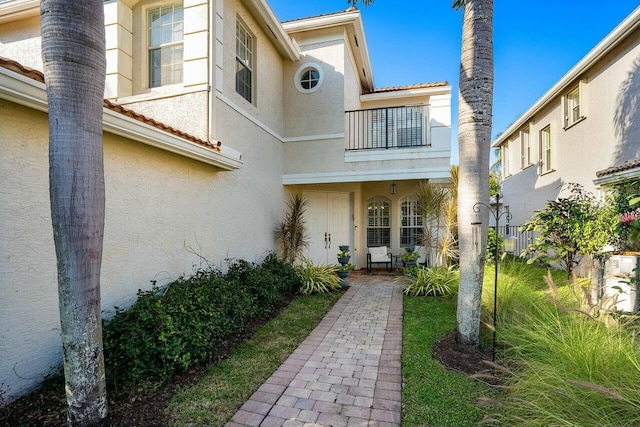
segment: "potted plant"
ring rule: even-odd
[[[420,256],[418,253],[414,251],[414,247],[407,247],[405,248],[405,252],[401,257],[401,258],[406,268],[412,268],[416,266],[417,260]]]
[[[337,254],[337,258],[339,263],[343,266],[349,263],[350,258],[350,254],[349,247],[347,246],[340,246],[341,251]]]
[[[346,279],[349,275],[350,271],[354,269],[356,267],[352,264],[348,263],[345,264],[338,267],[336,272],[337,274],[340,278],[340,282],[342,286],[348,286],[346,280]]]

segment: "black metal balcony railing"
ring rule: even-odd
[[[426,106],[413,106],[409,107],[392,107],[376,109],[346,111],[346,150],[387,149],[429,146],[430,142],[426,139]]]

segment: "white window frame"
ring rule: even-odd
[[[171,85],[181,84],[183,82],[184,34],[184,7],[183,2],[175,2],[152,7],[145,10],[145,26],[146,30],[145,34],[146,40],[146,59],[148,87],[153,88]],[[172,22],[168,25],[160,25],[160,28],[170,25],[173,29],[176,26],[181,27],[181,31],[176,32],[178,36],[175,40],[176,33],[175,28],[172,32],[171,42],[163,43],[160,39],[160,43],[154,44],[152,33],[153,29],[150,15],[154,12],[172,8]],[[174,68],[168,75],[163,76],[163,70],[160,66],[160,81],[155,85],[153,75],[155,69],[152,64],[151,56],[153,51],[159,50],[162,58],[162,49],[169,49],[173,55],[179,49],[181,52],[181,57],[179,61],[173,62],[168,66]],[[176,6],[181,10],[182,20],[174,21]],[[179,67],[179,76],[177,79],[174,73]],[[159,33],[163,34],[161,28]]]
[[[581,80],[577,85],[573,86],[563,97],[564,130],[565,130],[584,120],[584,105],[583,88],[584,84]]]
[[[416,195],[409,195],[400,200],[400,234],[400,246],[403,247],[421,245],[424,237],[424,228],[422,211],[420,210],[418,199]],[[413,230],[408,233],[410,241],[402,241],[405,236],[403,232],[405,230]]]
[[[510,157],[509,142],[506,142],[502,147],[501,157],[502,163],[502,173],[503,177],[507,177],[511,175],[510,172]]]
[[[377,196],[367,200],[367,228],[366,235],[367,247],[381,246],[385,246],[389,247],[391,244],[391,202],[387,197]],[[374,232],[374,236],[370,237],[370,230]]]
[[[532,165],[531,158],[532,160],[531,151],[531,146],[530,129],[528,125],[520,131],[521,169],[525,169]]]
[[[539,166],[540,164],[539,170],[540,174],[544,174],[553,171],[552,166],[552,152],[551,129],[551,125],[548,125],[539,131],[539,147],[540,145]]]
[[[299,67],[294,76],[294,84],[297,90],[302,93],[312,93],[318,90],[322,84],[324,79],[324,74],[323,70],[321,66],[315,63],[306,63]],[[307,72],[313,72],[313,71],[317,72],[318,76],[315,86],[308,88],[303,87],[302,83],[304,77]]]
[[[254,103],[255,95],[255,56],[256,38],[249,30],[247,25],[237,16],[236,23],[236,35],[235,39],[236,43],[235,58],[236,58],[235,85],[236,92],[243,98],[250,103]],[[248,79],[241,80],[243,70],[248,74]],[[239,85],[245,86],[241,92]],[[248,86],[248,92],[245,90]]]

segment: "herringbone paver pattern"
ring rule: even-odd
[[[399,427],[401,423],[401,399],[402,297],[400,287],[388,276],[370,276],[354,275],[350,281],[351,287],[307,338],[239,410],[225,427],[289,427],[349,427],[354,426]]]

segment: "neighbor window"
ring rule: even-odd
[[[323,81],[323,73],[322,68],[320,65],[313,63],[307,63],[298,68],[294,77],[294,83],[298,91],[305,93],[312,93],[319,89]]]
[[[521,168],[524,169],[531,165],[531,153],[530,136],[530,132],[528,127],[522,129],[520,134],[521,156]]]
[[[367,215],[368,219],[367,228],[367,247],[386,246],[390,246],[390,204],[389,200],[383,197],[375,197],[367,201]]]
[[[565,105],[564,109],[565,117],[565,128],[570,126],[574,124],[582,118],[581,113],[581,106],[580,85],[578,85],[570,91],[565,97]]]
[[[163,6],[147,10],[147,31],[149,82],[149,87],[154,87],[182,83],[183,58],[183,6],[181,2],[170,5]]]
[[[501,154],[502,160],[502,166],[503,170],[502,171],[503,177],[507,177],[510,175],[509,152],[509,145],[507,142],[506,144],[502,146],[502,150]]]
[[[254,59],[254,39],[243,24],[238,19],[236,22],[236,89],[237,93],[250,102],[252,102]]]
[[[423,237],[423,219],[421,210],[416,196],[410,196],[401,201],[400,232],[400,244],[402,247],[409,246],[422,245]]]
[[[540,131],[540,157],[539,161],[540,165],[540,174],[548,172],[552,170],[552,166],[551,159],[552,153],[550,125]]]

